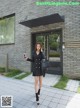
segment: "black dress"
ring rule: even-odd
[[[34,51],[32,55],[32,58],[31,59],[29,58],[26,60],[32,62],[32,68],[33,76],[44,76],[44,72],[42,70],[42,59],[45,59],[43,52],[40,52],[37,56],[36,51]]]

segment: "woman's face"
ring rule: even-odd
[[[39,44],[37,44],[36,48],[39,52],[41,48],[41,45]]]

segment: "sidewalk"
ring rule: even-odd
[[[80,94],[78,94],[74,92],[63,90],[58,89],[46,86],[47,87],[43,86],[42,88],[40,100],[40,105],[37,107],[35,100],[35,94],[34,87],[33,83],[29,83],[22,80],[19,80],[8,78],[1,76],[0,77],[0,96],[3,95],[13,95],[13,107],[11,108],[80,108]]]
[[[47,73],[45,77],[43,77],[43,86],[48,87],[55,85],[60,79],[62,77],[59,75],[48,74]],[[29,83],[34,83],[34,77],[32,77],[32,74],[28,76],[21,80],[28,82]]]
[[[62,75],[60,75],[46,74],[46,77],[43,78],[43,86],[45,87],[49,87],[53,86],[60,80],[61,76]],[[73,92],[77,92],[77,90],[79,86],[80,81],[76,80],[69,79],[69,80],[65,89],[66,90],[72,91]],[[28,75],[30,76],[26,77],[23,79],[22,80],[27,82],[28,83],[34,83],[34,77],[31,76],[33,75]]]
[[[80,81],[76,80],[72,80],[70,79],[67,84],[67,87],[65,89],[70,91],[77,92],[78,86],[79,88]]]

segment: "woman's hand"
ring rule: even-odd
[[[27,61],[28,57],[26,57],[26,53],[24,53],[24,57]]]
[[[26,54],[24,52],[24,58],[26,58]]]

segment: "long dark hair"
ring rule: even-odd
[[[35,52],[37,49],[37,45],[39,44],[40,46],[40,51],[41,53],[42,45],[43,44],[39,43],[36,43],[35,46]]]

